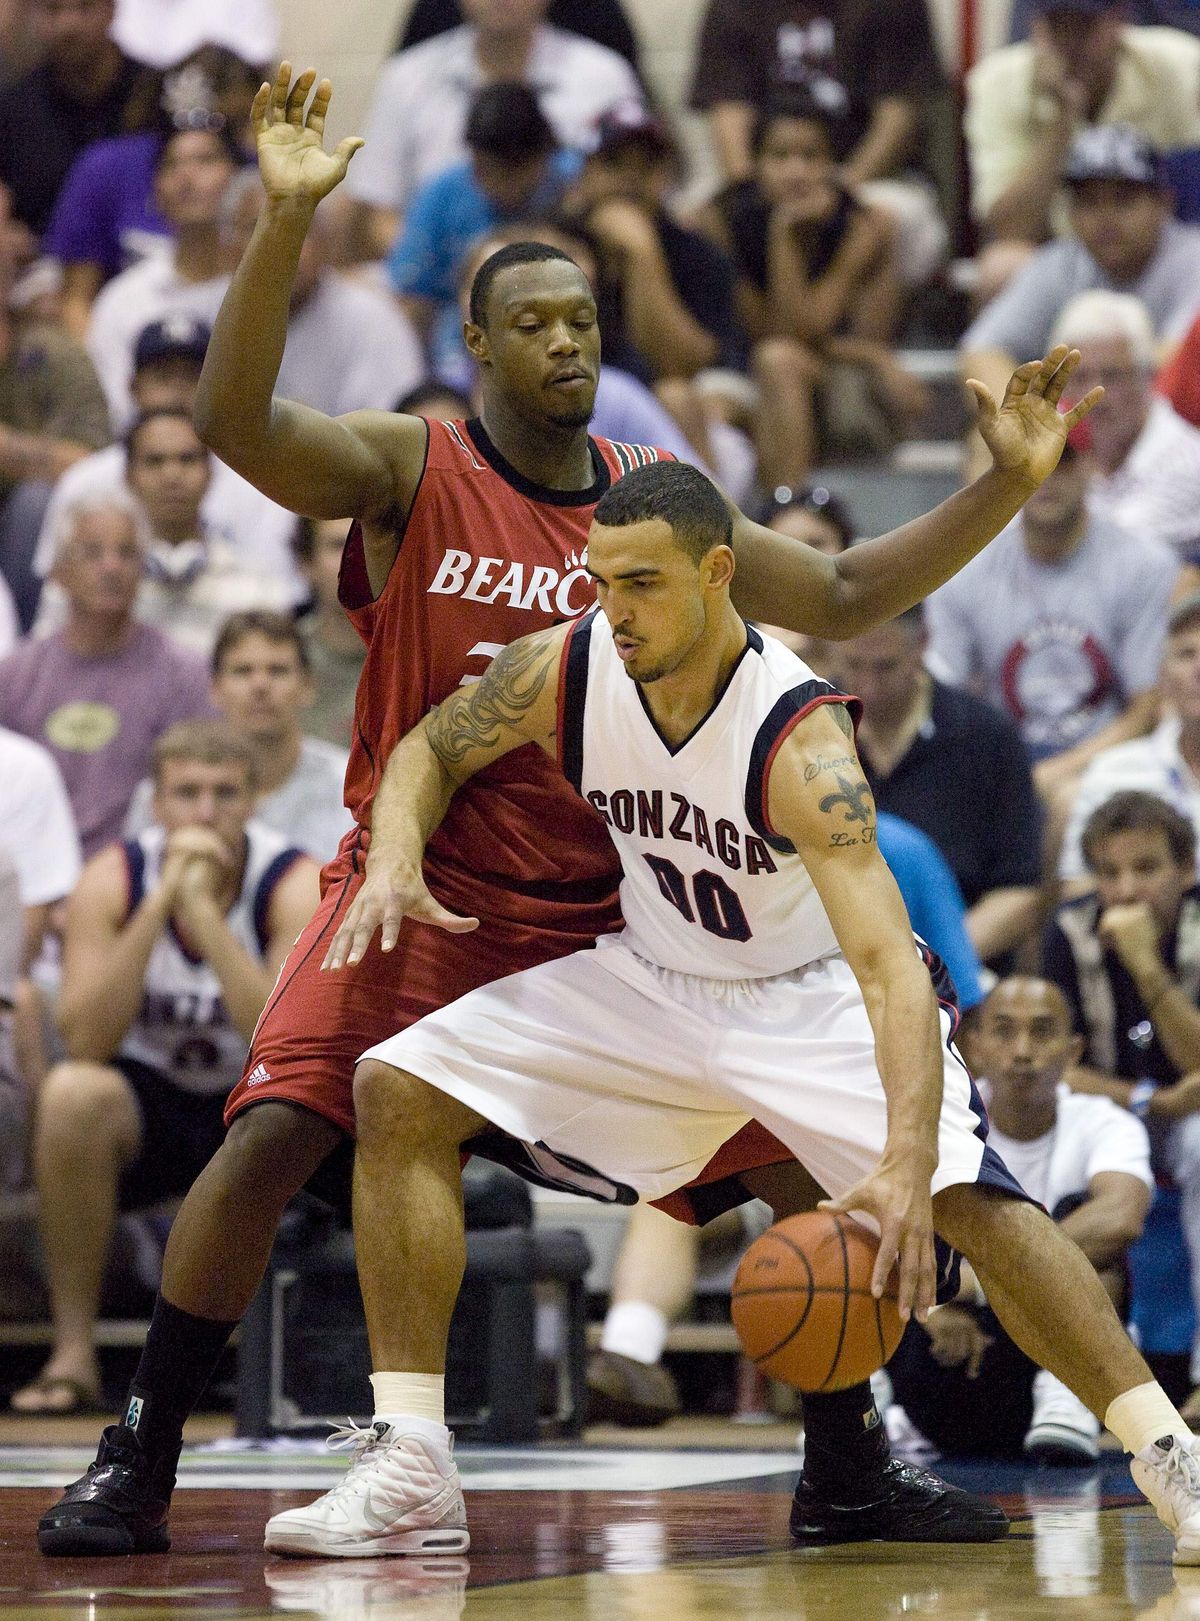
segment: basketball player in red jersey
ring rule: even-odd
[[[391,748],[429,707],[482,672],[500,645],[585,610],[592,597],[579,562],[594,505],[616,477],[657,452],[593,440],[587,432],[601,355],[593,296],[573,261],[536,243],[502,250],[478,272],[465,336],[482,372],[481,420],[450,425],[371,411],[334,420],[272,394],[284,346],[290,290],[314,207],[345,175],[357,138],[326,154],[321,143],[331,86],[308,71],[293,83],[287,63],[253,108],[266,203],[215,324],[195,411],[211,448],[276,501],[315,517],[354,517],[342,570],[342,598],[368,644],[346,792],[359,826],[323,874],[323,902],[286,962],[227,1110],[228,1138],[188,1195],[173,1228],[151,1326],[122,1423],[106,1429],[96,1464],[39,1523],[39,1546],[56,1555],[161,1550],[183,1424],[262,1277],[281,1211],[297,1190],[329,1173],[354,1126],[352,1076],[360,1052],[405,1024],[494,978],[575,950],[618,924],[616,857],[601,828],[548,765],[503,762],[457,798],[428,854],[429,884],[444,908],[482,920],[467,942],[413,920],[390,955],[373,950],[352,975],[320,975],[325,948],[362,879],[373,795]],[[736,516],[740,613],[828,639],[853,635],[924,598],[998,533],[1057,462],[1064,434],[1050,402],[1078,358],[1062,350],[1015,373],[1001,408],[979,387],[980,425],[995,460],[991,471],[929,515],[834,560]],[[867,1387],[810,1404],[805,1482],[815,1541],[867,1535],[907,1539],[982,1540],[1005,1529],[998,1511],[889,1460]],[[756,1128],[723,1150],[693,1208],[701,1217],[747,1190],[768,1189],[753,1171],[790,1158],[774,1139]],[[371,1262],[388,1234],[367,1212],[358,1255],[364,1296],[382,1299]]]

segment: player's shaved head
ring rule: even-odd
[[[1057,986],[1037,976],[1012,975],[999,982],[986,999],[983,1011],[986,1022],[1004,1014],[1028,1017],[1038,1014],[1053,1019],[1063,1034],[1070,1034],[1072,1027],[1071,1014],[1065,998]]]
[[[486,258],[475,273],[469,296],[469,320],[477,326],[486,327],[489,304],[495,282],[505,271],[521,266],[550,262],[562,262],[580,269],[566,252],[547,243],[523,239],[500,248]]]

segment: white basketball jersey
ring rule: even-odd
[[[816,675],[781,643],[747,626],[747,645],[708,715],[681,744],[670,745],[658,731],[640,686],[629,677],[615,651],[609,624],[597,608],[576,623],[564,649],[559,702],[560,757],[565,775],[607,822],[622,862],[621,901],[625,943],[640,956],[667,969],[723,980],[779,975],[839,951],[830,920],[793,845],[770,828],[765,789],[772,758],[789,732],[813,707],[837,701],[858,705]]]
[[[193,955],[170,921],[155,943],[147,965],[141,1006],[119,1049],[119,1055],[149,1065],[184,1090],[205,1095],[229,1092],[242,1073],[248,1043],[229,1018],[218,977],[205,961]],[[225,918],[228,928],[250,955],[263,959],[268,941],[268,922],[271,894],[282,875],[303,855],[272,830],[252,820],[246,825],[247,853],[241,891]],[[158,881],[166,840],[164,829],[154,826],[123,846],[129,872],[129,915]]]

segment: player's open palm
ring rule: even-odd
[[[333,87],[327,78],[317,83],[315,70],[307,69],[292,82],[291,63],[282,62],[274,82],[261,85],[254,99],[251,116],[257,144],[260,172],[269,198],[293,199],[315,205],[344,178],[350,159],[363,142],[358,136],[344,138],[332,152],[324,151],[323,135]],[[305,112],[310,92],[313,99]]]
[[[324,970],[336,970],[346,966],[354,967],[364,957],[376,933],[380,934],[380,950],[390,952],[398,942],[402,923],[407,918],[455,933],[466,933],[478,927],[478,920],[453,913],[439,903],[426,886],[420,866],[376,864],[373,868],[368,861],[368,869],[362,885],[351,902],[329,947],[322,965]]]
[[[1068,433],[1086,416],[1103,395],[1103,389],[1097,386],[1065,412],[1058,407],[1071,377],[1080,362],[1080,352],[1059,344],[1042,360],[1029,362],[1014,370],[999,408],[988,386],[973,378],[967,381],[979,407],[978,428],[998,468],[1024,477],[1034,484],[1041,483],[1058,464]]]

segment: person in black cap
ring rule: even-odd
[[[560,147],[532,89],[524,83],[506,82],[486,86],[477,93],[469,109],[465,133],[470,159],[443,170],[417,190],[386,264],[391,284],[432,349],[435,364],[441,346],[458,340],[457,283],[459,270],[469,246],[485,233],[516,219],[541,217],[556,210],[582,162],[579,154]]]
[[[183,314],[175,314],[151,323],[142,330],[135,343],[131,391],[139,414],[150,410],[177,408],[190,410],[211,331],[205,322]]]
[[[1068,213],[1057,183],[1072,140],[1084,126],[1126,123],[1162,152],[1200,145],[1200,41],[1180,31],[1129,27],[1126,7],[1111,0],[1035,0],[1030,40],[987,54],[968,75],[965,126],[970,167],[972,213],[990,242],[980,274],[993,294],[1037,244],[1066,230]]]
[[[295,518],[262,495],[223,462],[215,460],[201,511],[211,529],[233,544],[247,566],[291,580],[298,601],[305,589],[289,546]],[[137,415],[163,411],[191,413],[210,333],[205,321],[176,313],[146,325],[135,339],[130,391]],[[126,448],[119,440],[79,460],[58,478],[46,508],[33,556],[33,571],[44,580],[53,566],[56,541],[63,513],[79,501],[113,494],[125,484]]]
[[[1200,226],[1181,223],[1172,217],[1173,196],[1163,182],[1158,155],[1146,140],[1129,126],[1103,126],[1080,131],[1062,168],[1074,235],[1041,247],[968,329],[960,343],[961,374],[988,382],[1010,374],[1013,365],[1042,352],[1061,310],[1079,293],[1100,289],[1131,293],[1147,307],[1157,339],[1181,336],[1200,296]]]

